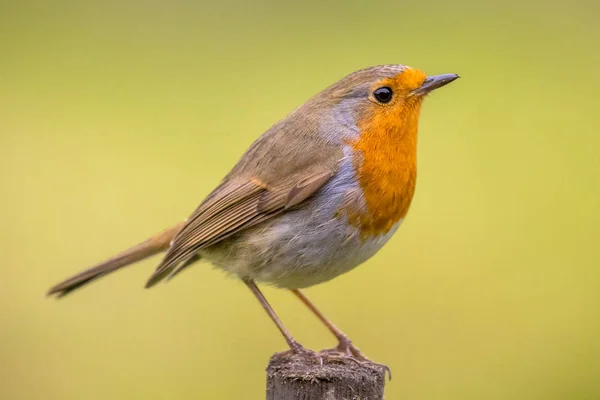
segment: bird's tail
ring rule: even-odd
[[[57,284],[48,291],[48,295],[57,295],[57,297],[62,297],[79,288],[99,278],[131,264],[167,250],[171,241],[183,226],[183,222],[163,231],[140,243],[124,251],[109,259]]]

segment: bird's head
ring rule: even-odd
[[[455,74],[448,74],[429,76],[417,69],[402,65],[381,65],[357,71],[343,78],[316,96],[311,106],[324,107],[334,117],[328,121],[338,124],[355,132],[362,132],[373,129],[387,132],[391,135],[399,135],[406,131],[417,130],[418,122],[422,100],[432,91],[446,85],[459,77]],[[332,132],[344,132],[336,129]]]

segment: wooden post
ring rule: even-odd
[[[385,377],[385,370],[376,366],[362,365],[350,360],[336,359],[324,359],[322,366],[315,360],[307,359],[306,357],[275,354],[271,359],[267,368],[267,400],[383,400]]]

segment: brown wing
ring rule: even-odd
[[[314,193],[333,176],[334,171],[327,167],[317,166],[309,171],[298,175],[279,184],[270,187],[256,179],[236,179],[224,182],[196,209],[173,240],[164,258],[145,286],[151,287],[163,279],[182,270],[177,266],[184,265],[202,249],[218,242],[242,230],[260,223],[281,213],[287,209],[300,203]]]

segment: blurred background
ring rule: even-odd
[[[264,399],[265,369],[270,354],[286,349],[284,340],[244,285],[203,263],[168,284],[147,292],[142,286],[158,261],[157,257],[104,279],[60,302],[43,296],[50,285],[186,217],[220,180],[255,137],[314,94],[355,69],[382,63],[405,63],[431,74],[457,72],[463,78],[428,98],[422,113],[419,149],[419,181],[410,214],[395,237],[376,257],[352,272],[305,292],[370,358],[389,365],[395,376],[385,391],[388,399],[600,399],[600,290],[600,118],[598,94],[600,87],[600,5],[593,1],[560,2],[509,0],[497,4],[466,0],[417,2],[383,1],[296,2],[84,1],[20,1],[0,2],[0,236],[2,247],[0,258],[0,399]],[[286,292],[265,287],[265,294],[299,342],[316,349],[334,346],[335,340],[297,300]]]

